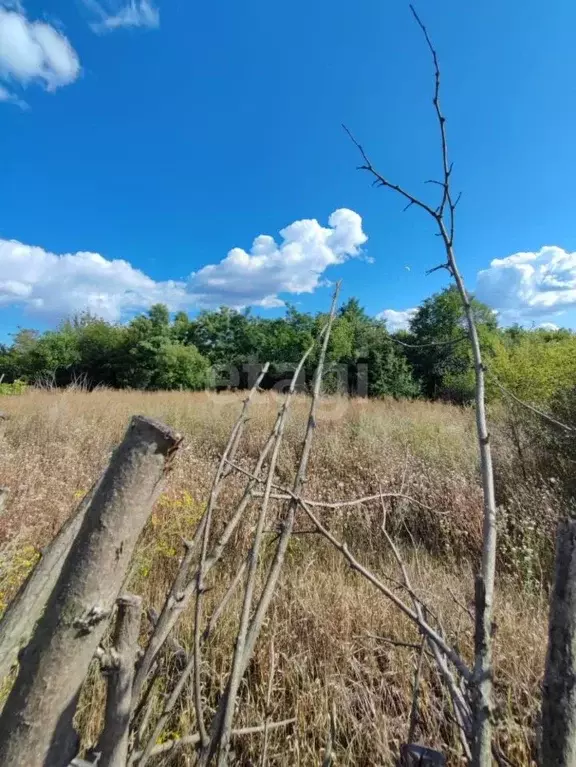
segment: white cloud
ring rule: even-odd
[[[559,330],[559,326],[554,323],[550,322],[542,322],[544,323],[540,323],[537,327],[540,329],[550,331],[557,331]]]
[[[124,260],[108,260],[96,253],[82,252],[57,256],[39,247],[31,246],[12,240],[0,240],[0,306],[21,305],[33,311],[53,317],[59,317],[82,310],[88,310],[110,320],[118,319],[124,312],[144,307],[160,301],[178,305],[185,296],[185,284],[171,281],[156,282]]]
[[[80,64],[78,56],[66,37],[52,26],[44,22],[28,20],[21,9],[11,10],[5,7],[0,7],[0,78],[8,87],[2,86],[1,100],[23,104],[8,88],[14,85],[26,86],[32,83],[39,84],[49,91],[54,91],[58,88],[71,83],[80,75]]]
[[[409,309],[397,311],[398,310],[388,309],[384,310],[375,316],[378,318],[386,321],[389,332],[396,332],[402,330],[408,330],[410,321],[415,315],[417,311],[417,308],[409,308]]]
[[[188,290],[195,295],[200,303],[211,305],[220,303],[239,306],[247,305],[276,306],[283,304],[277,293],[301,294],[313,292],[320,284],[324,271],[330,266],[341,264],[349,258],[360,255],[360,247],[368,240],[362,229],[362,219],[356,212],[346,209],[338,209],[329,216],[329,228],[322,227],[315,218],[297,221],[280,231],[282,242],[278,245],[270,235],[260,235],[254,241],[250,252],[237,248],[232,249],[224,259],[217,264],[206,266],[190,276]]]
[[[24,101],[20,99],[1,84],[0,85],[0,102],[14,103],[19,106],[23,109],[27,109],[28,105]]]
[[[158,28],[160,23],[160,17],[158,9],[151,0],[130,0],[126,3],[115,0],[84,0],[84,4],[99,20],[91,25],[93,30],[97,32],[106,32],[121,28],[135,27]]]
[[[98,253],[83,252],[61,255],[50,253],[40,247],[26,245],[13,240],[0,240],[0,306],[18,306],[56,318],[86,309],[109,320],[116,320],[131,311],[144,309],[157,302],[166,303],[172,310],[216,306],[223,304],[235,307],[254,305],[269,307],[283,305],[279,293],[295,294],[314,291],[321,283],[322,276],[327,267],[341,263],[350,257],[359,255],[359,248],[366,240],[359,215],[347,209],[341,209],[331,214],[327,229],[314,220],[296,221],[281,232],[282,240],[280,246],[268,235],[261,235],[255,239],[250,254],[236,247],[220,262],[193,273],[187,281],[155,281],[125,260],[108,260]]]
[[[576,306],[576,252],[570,253],[557,246],[546,246],[537,252],[520,252],[502,259],[493,259],[489,268],[479,272],[477,278],[476,297],[498,310],[499,317],[505,321],[520,321],[539,316],[552,315],[563,309]]]

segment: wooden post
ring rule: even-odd
[[[9,494],[9,489],[5,487],[0,487],[0,517],[4,513],[6,504]]]
[[[138,640],[142,611],[142,598],[134,595],[123,595],[118,600],[118,610],[111,654],[107,671],[108,675],[108,684],[104,727],[99,741],[100,762],[101,767],[126,767],[128,756],[130,716],[132,707],[132,694],[138,648]]]
[[[87,494],[76,510],[63,525],[57,535],[42,553],[41,558],[9,605],[0,622],[0,681],[6,677],[17,660],[19,650],[29,642],[35,625],[42,614],[52,591],[59,577],[68,552],[79,530],[93,495],[93,488]],[[0,487],[0,514],[2,498]]]
[[[557,535],[555,581],[551,598],[549,622],[549,639],[543,690],[542,716],[541,767],[571,767],[576,764],[576,520],[568,520],[560,523]]]
[[[91,660],[102,638],[125,577],[136,543],[161,488],[161,483],[172,455],[181,441],[181,437],[162,424],[142,416],[134,416],[122,442],[116,450],[88,508],[80,529],[63,566],[61,574],[21,661],[19,673],[0,718],[0,764],[4,767],[67,765],[76,754],[78,739],[72,723],[79,694]]]

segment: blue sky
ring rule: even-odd
[[[192,312],[203,306],[251,304],[260,312],[274,316],[286,300],[307,311],[327,308],[330,281],[342,277],[344,297],[356,295],[372,315],[393,309],[392,325],[405,321],[407,311],[447,282],[444,273],[424,275],[443,258],[429,221],[414,208],[406,213],[392,193],[371,188],[368,177],[354,170],[359,158],[339,125],[344,121],[367,148],[376,166],[417,194],[435,195],[423,182],[439,174],[438,139],[431,102],[433,84],[430,57],[405,3],[387,0],[274,2],[253,0],[192,3],[181,0],[29,0],[24,4],[0,1],[0,335],[5,336],[18,326],[49,327],[66,314],[86,307],[111,319],[123,319],[159,299]],[[576,166],[576,84],[574,58],[576,7],[572,1],[494,0],[474,4],[451,0],[420,0],[417,5],[439,51],[455,188],[463,192],[457,223],[457,255],[469,286],[510,321],[576,326],[576,227],[574,185]]]

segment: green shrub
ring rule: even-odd
[[[26,382],[19,380],[17,380],[12,383],[0,383],[0,395],[15,395],[22,394],[27,390],[28,386]]]

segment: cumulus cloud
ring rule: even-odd
[[[410,320],[415,316],[417,309],[415,308],[410,308],[405,310],[400,310],[386,309],[376,315],[378,319],[385,320],[387,324],[387,327],[390,332],[395,332],[409,329]]]
[[[45,251],[42,247],[29,246],[13,240],[0,240],[0,306],[21,305],[35,312],[57,317],[84,310],[88,310],[109,320],[117,320],[124,312],[145,307],[160,301],[179,306],[185,296],[185,284],[171,281],[156,282],[124,260],[108,260],[96,253],[86,252],[58,255]]]
[[[23,104],[12,92],[14,85],[26,86],[32,83],[38,84],[51,92],[76,80],[80,72],[80,62],[77,54],[66,37],[53,26],[44,22],[28,20],[20,8],[0,7],[0,79],[3,83],[0,100]]]
[[[117,0],[105,0],[101,2],[97,0],[84,0],[84,5],[99,19],[91,25],[93,30],[100,33],[128,27],[158,28],[160,23],[160,17],[158,9],[151,0],[131,0],[127,3],[117,2]]]
[[[226,305],[236,307],[252,305],[270,307],[283,305],[280,293],[296,294],[314,291],[322,282],[323,274],[327,268],[360,254],[360,247],[366,240],[360,216],[352,211],[340,208],[329,217],[329,227],[323,227],[315,220],[303,220],[295,222],[281,231],[282,242],[278,244],[267,234],[256,238],[249,253],[236,247],[219,263],[206,266],[190,276],[187,281],[155,281],[125,260],[109,260],[97,253],[85,252],[57,255],[38,247],[11,240],[0,240],[0,307],[13,305],[56,318],[86,309],[109,320],[118,320],[128,312],[144,309],[157,302],[165,303],[173,310]]]
[[[544,330],[551,331],[557,331],[559,330],[559,326],[554,323],[550,322],[542,322],[544,323],[540,323],[537,327]]]
[[[576,305],[576,252],[568,252],[557,246],[546,246],[535,252],[520,252],[501,259],[494,259],[488,268],[479,272],[477,277],[476,296],[483,301],[497,310],[500,317],[505,321],[521,321],[546,315],[552,315],[562,310]]]
[[[328,267],[342,263],[351,257],[360,255],[360,247],[368,240],[362,229],[362,218],[356,213],[348,209],[338,209],[328,219],[329,227],[322,227],[316,219],[306,219],[295,222],[280,231],[282,241],[278,244],[270,235],[260,235],[255,239],[249,252],[239,248],[232,249],[224,259],[217,264],[209,265],[192,274],[189,281],[189,289],[202,304],[215,304],[277,306],[283,303],[277,294],[282,292],[294,294],[311,293],[320,285],[323,273]]]

